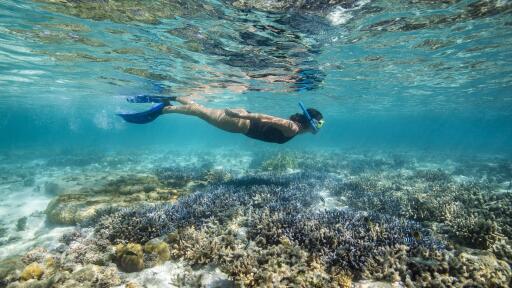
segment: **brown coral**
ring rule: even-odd
[[[116,253],[116,258],[118,266],[120,269],[126,272],[136,272],[140,271],[144,269],[144,255],[142,245],[134,243],[130,243],[128,244],[119,244],[115,247]]]
[[[25,267],[20,276],[21,281],[26,281],[31,279],[35,279],[40,280],[44,273],[43,267],[39,264],[36,262],[34,262]]]
[[[170,253],[169,246],[166,242],[156,239],[147,242],[144,246],[144,252],[148,254],[154,254],[156,259],[156,264],[161,264],[170,259]]]

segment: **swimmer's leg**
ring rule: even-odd
[[[161,113],[165,114],[170,113],[175,113],[195,116],[222,130],[234,133],[246,133],[249,128],[250,121],[248,120],[230,117],[225,114],[224,109],[212,109],[208,108],[193,102],[189,104],[178,106],[166,106]],[[191,101],[178,98],[177,101],[181,103],[186,101]]]

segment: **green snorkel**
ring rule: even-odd
[[[300,102],[298,103],[304,114],[308,120],[309,123],[313,130],[313,134],[314,134],[318,133],[319,129],[323,126],[323,120],[318,121],[318,120],[312,118],[310,115],[302,102]]]

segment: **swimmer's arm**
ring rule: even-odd
[[[225,109],[225,113],[226,115],[231,117],[249,120],[261,120],[273,118],[278,118],[269,115],[257,113],[249,113],[247,110],[243,109]]]
[[[280,130],[285,136],[290,137],[295,135],[299,132],[299,128],[295,122],[288,120],[276,117],[266,115],[271,118],[262,119],[259,121],[270,123],[276,128]]]
[[[264,114],[256,113],[249,113],[243,109],[226,109],[225,113],[229,116],[248,120],[256,120],[273,124],[271,125],[280,130],[285,136],[292,136],[298,133],[299,127],[292,121],[285,119]]]

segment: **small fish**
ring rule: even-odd
[[[420,241],[422,237],[421,233],[418,231],[416,230],[412,232],[412,235],[416,241]]]

